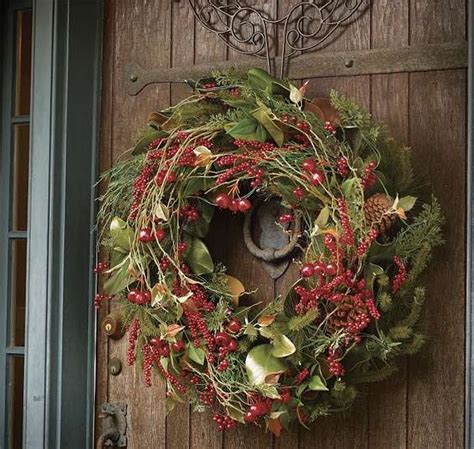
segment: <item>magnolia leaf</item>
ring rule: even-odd
[[[114,217],[110,224],[110,235],[112,242],[113,246],[129,251],[130,249],[130,244],[134,236],[134,232],[128,225],[125,221],[118,217]]]
[[[247,73],[248,80],[252,87],[263,90],[269,95],[274,95],[278,94],[283,95],[288,95],[288,87],[281,81],[273,77],[267,72],[260,68],[251,68]]]
[[[355,178],[350,178],[343,182],[343,183],[341,187],[343,193],[345,197],[348,197],[354,188],[359,179]]]
[[[243,294],[245,293],[245,288],[241,281],[238,279],[230,275],[226,274],[225,277],[226,277],[227,285],[232,296],[232,303],[234,307],[238,307],[239,303],[239,297]]]
[[[270,340],[274,338],[274,333],[271,329],[270,327],[260,327],[259,330],[261,335],[265,338],[270,339]]]
[[[326,205],[320,212],[318,216],[315,221],[315,225],[316,223],[320,228],[324,228],[326,225],[329,219],[330,213],[329,209]]]
[[[132,155],[136,155],[144,153],[148,150],[148,145],[153,141],[161,137],[164,137],[168,135],[167,133],[162,131],[158,131],[150,129],[147,133],[140,138],[135,145],[132,151]]]
[[[290,93],[289,97],[292,102],[296,104],[297,104],[301,103],[304,98],[304,95],[302,91],[297,87],[290,83]]]
[[[191,343],[190,343],[186,346],[188,346],[188,355],[191,360],[201,365],[203,365],[205,360],[205,353],[202,348],[197,348]]]
[[[282,426],[281,422],[279,418],[271,418],[267,420],[267,429],[277,437],[280,437]]]
[[[171,324],[167,326],[165,336],[169,338],[170,338],[174,337],[186,327],[182,326],[181,326],[175,323],[176,324]]]
[[[328,389],[322,380],[320,376],[316,375],[314,375],[310,378],[309,382],[308,387],[310,390],[317,391],[328,391]]]
[[[187,183],[183,190],[182,197],[188,197],[200,191],[206,191],[210,189],[214,184],[214,180],[201,174],[199,176],[187,178]]]
[[[227,415],[235,421],[245,424],[245,418],[244,420],[245,413],[240,410],[234,407],[228,406],[226,407],[227,413]]]
[[[367,263],[365,267],[364,274],[367,289],[373,290],[373,285],[376,277],[380,275],[384,274],[384,269],[378,265],[377,265],[373,263]]]
[[[192,238],[192,244],[188,254],[187,253],[186,259],[192,271],[195,275],[202,275],[212,273],[214,270],[214,265],[210,254],[208,249],[202,240],[196,237]]]
[[[196,156],[197,156],[195,164],[196,166],[205,167],[209,165],[212,161],[212,152],[206,147],[202,145],[197,147],[193,150],[193,151]]]
[[[110,295],[114,295],[126,289],[126,288],[133,280],[128,271],[129,264],[123,263],[121,267],[117,270],[105,281],[104,286],[104,290],[106,294]]]
[[[270,325],[275,321],[276,315],[263,315],[258,318],[258,324],[263,327],[266,327]]]
[[[260,142],[265,142],[268,138],[268,134],[265,128],[262,124],[258,124],[255,133],[256,140]]]
[[[246,117],[233,125],[228,129],[226,128],[227,133],[235,139],[254,140],[256,136],[256,132],[258,123],[254,118]]]
[[[417,198],[412,196],[405,196],[400,199],[397,206],[405,211],[407,211],[411,210],[414,206],[417,200]]]
[[[164,205],[160,202],[155,205],[155,206],[153,210],[153,216],[158,219],[162,221],[168,221],[169,217],[169,209]]]
[[[271,136],[278,146],[282,145],[284,141],[284,134],[277,124],[273,121],[271,117],[263,107],[260,108],[253,112],[252,115],[257,121],[263,125],[266,130]]]
[[[247,355],[245,363],[247,373],[249,380],[252,385],[261,385],[266,383],[266,378],[270,375],[284,372],[286,369],[286,365],[279,359],[273,356],[272,352],[274,348],[269,344],[264,344],[252,348]]]
[[[278,358],[282,358],[287,357],[292,354],[296,351],[296,347],[290,339],[284,335],[280,335],[273,339],[273,348],[272,355]]]

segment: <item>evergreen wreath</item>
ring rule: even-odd
[[[220,73],[194,83],[195,93],[177,105],[150,116],[148,126],[129,155],[104,174],[107,185],[98,215],[99,243],[109,260],[98,263],[94,272],[104,274],[103,291],[95,296],[96,307],[110,297],[119,302],[128,334],[128,363],[142,365],[145,386],[151,385],[153,369],[166,380],[168,411],[178,402],[189,401],[197,412],[210,407],[219,430],[231,430],[237,422],[264,425],[277,435],[295,419],[305,426],[320,417],[348,409],[364,384],[385,378],[395,372],[398,357],[417,352],[425,340],[418,324],[426,290],[416,282],[430,260],[433,248],[442,243],[441,226],[443,220],[438,202],[431,196],[424,201],[412,195],[416,188],[408,148],[396,143],[362,108],[333,91],[329,100],[306,101],[303,88],[275,79],[262,70],[254,68],[242,76],[234,72]],[[303,224],[294,263],[300,264],[300,279],[285,296],[270,300],[263,309],[239,306],[239,296],[245,294],[243,284],[214,263],[204,241],[216,209],[246,214],[255,202],[277,197],[288,210],[278,220],[290,236],[296,215]]]

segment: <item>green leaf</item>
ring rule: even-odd
[[[247,374],[251,384],[254,385],[261,385],[265,383],[268,376],[274,374],[283,373],[286,369],[286,365],[279,359],[272,355],[273,347],[271,344],[264,344],[252,348],[247,355],[245,363]]]
[[[319,375],[313,375],[310,379],[308,386],[309,389],[315,391],[328,391],[328,389],[322,380]]]
[[[203,365],[205,360],[205,354],[204,350],[200,348],[196,348],[192,343],[188,343],[188,355],[191,360],[201,365]]]
[[[272,355],[278,358],[282,358],[287,357],[292,354],[296,351],[296,347],[290,339],[284,335],[279,335],[272,341],[273,347]]]
[[[268,136],[267,132],[264,127],[260,124],[258,124],[255,134],[256,138],[256,140],[260,142],[264,142],[267,140]]]
[[[134,236],[134,232],[128,225],[125,221],[118,217],[114,217],[110,224],[110,235],[112,242],[113,246],[129,251],[130,249],[130,244]]]
[[[248,117],[241,120],[232,126],[228,129],[226,129],[227,133],[235,139],[254,140],[256,136],[256,132],[258,123],[255,119]]]
[[[214,265],[210,254],[206,246],[203,241],[196,237],[192,238],[192,244],[189,252],[186,257],[186,259],[192,271],[196,275],[200,275],[212,273],[214,270]]]
[[[326,205],[320,212],[316,220],[315,219],[315,224],[317,224],[319,228],[324,228],[326,225],[329,219],[330,213],[329,209]]]
[[[113,273],[104,283],[104,289],[105,293],[109,295],[113,295],[117,294],[126,289],[129,284],[134,280],[129,274],[128,269],[129,264],[124,260],[121,267],[115,271]]]
[[[245,424],[244,414],[245,413],[240,410],[234,407],[228,406],[226,408],[228,416],[232,418],[234,420],[243,424]]]
[[[367,263],[364,272],[364,276],[366,284],[366,287],[371,290],[373,290],[373,285],[376,277],[380,275],[384,274],[384,269],[378,265],[377,265],[373,263]]]
[[[263,90],[269,95],[288,95],[289,88],[282,82],[273,77],[264,70],[260,68],[254,68],[247,71],[247,73],[249,82],[252,87]]]
[[[277,144],[279,146],[283,145],[284,139],[284,133],[279,127],[272,119],[266,107],[261,107],[251,114],[266,130]]]
[[[188,197],[200,191],[206,191],[213,186],[215,181],[211,178],[201,175],[200,176],[192,177],[188,178],[188,181],[185,186],[182,193],[183,197]]]
[[[197,208],[199,213],[199,217],[196,221],[187,222],[184,228],[185,231],[197,237],[204,238],[208,233],[209,229],[215,210],[214,206],[204,201],[198,201]]]
[[[164,137],[168,135],[166,132],[153,130],[148,131],[148,132],[139,139],[132,150],[132,154],[135,155],[141,154],[147,152],[148,146],[152,141],[161,137]]]
[[[401,208],[405,211],[407,211],[411,210],[414,206],[417,200],[417,198],[412,196],[406,196],[401,198],[398,202],[397,207]]]
[[[277,389],[274,385],[266,384],[264,384],[258,387],[258,391],[264,396],[273,399],[280,399],[281,397]]]
[[[386,244],[382,244],[376,241],[370,246],[367,256],[367,260],[374,263],[378,263],[387,262],[391,261],[395,253],[395,246],[394,242]]]
[[[358,183],[358,179],[356,178],[350,178],[343,182],[343,183],[341,187],[343,193],[345,197],[348,197],[352,191],[355,187],[356,183]]]

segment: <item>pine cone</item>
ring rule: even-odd
[[[364,212],[367,224],[381,233],[384,234],[388,231],[396,219],[396,214],[387,214],[394,202],[386,195],[381,193],[377,193],[366,199],[364,206]]]
[[[337,303],[335,312],[330,315],[329,322],[329,328],[333,331],[337,331],[338,329],[345,328],[352,323],[357,322],[358,317],[361,315],[367,315],[367,309],[364,304],[356,305],[351,299],[347,298],[338,303]]]

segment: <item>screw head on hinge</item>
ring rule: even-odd
[[[129,78],[131,82],[136,82],[138,80],[138,76],[135,74],[131,74]]]
[[[344,64],[346,68],[350,68],[353,67],[354,63],[354,61],[352,60],[346,60]]]

